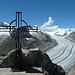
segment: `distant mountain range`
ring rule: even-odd
[[[71,29],[67,28],[63,29],[65,28],[58,28],[57,30],[53,31],[41,31],[48,34],[51,36],[68,36],[70,33],[75,32],[75,29],[73,28]]]
[[[10,35],[9,32],[2,32],[2,29],[0,29],[0,45],[3,40],[4,40]],[[8,26],[9,25],[5,22],[0,22],[0,27],[4,26]]]
[[[8,26],[8,23],[4,22],[0,22],[0,26]]]

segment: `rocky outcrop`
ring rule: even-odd
[[[69,72],[67,75],[75,75],[75,65]]]
[[[67,36],[65,38],[73,42],[75,42],[75,32],[72,32]]]
[[[1,67],[10,67],[14,69],[12,70],[20,70],[20,71],[24,70],[25,71],[29,68],[37,66],[38,67],[42,67],[42,71],[44,74],[45,75],[65,75],[65,72],[62,67],[57,65],[53,63],[52,62],[49,57],[46,53],[43,53],[39,50],[29,50],[31,51],[25,50],[14,50],[10,52],[6,55],[5,59],[4,57],[1,63]]]

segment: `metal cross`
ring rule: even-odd
[[[9,32],[11,35],[11,37],[14,32],[16,36],[14,36],[15,38],[16,48],[19,50],[21,50],[21,43],[23,43],[19,40],[22,40],[20,39],[25,37],[22,37],[22,35],[23,32],[37,32],[38,31],[38,27],[36,26],[31,26],[27,24],[23,19],[22,21],[22,12],[16,12],[16,19],[11,22],[8,26],[0,26],[0,32]],[[14,22],[16,22],[16,25],[14,26],[11,24]],[[25,25],[22,25],[22,23],[23,21]]]

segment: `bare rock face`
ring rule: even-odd
[[[75,75],[75,65],[69,72],[67,75]]]
[[[1,63],[1,67],[10,67],[14,69],[12,70],[18,70],[22,71],[22,70],[26,71],[28,68],[35,67],[35,66],[38,67],[42,67],[42,72],[43,70],[44,75],[65,75],[65,72],[62,67],[57,65],[53,63],[52,62],[49,57],[46,53],[43,53],[39,50],[34,50],[30,51],[26,50],[14,50],[10,52],[6,55],[5,59],[4,57]]]

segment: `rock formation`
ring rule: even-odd
[[[65,72],[62,67],[57,65],[53,63],[52,62],[49,57],[46,53],[43,53],[39,50],[28,50],[30,51],[26,50],[13,50],[11,51],[3,58],[1,63],[1,67],[9,67],[14,68],[12,69],[16,71],[17,70],[23,71],[21,70],[25,71],[29,68],[37,66],[35,67],[42,67],[42,71],[44,74],[45,75],[65,75]]]

